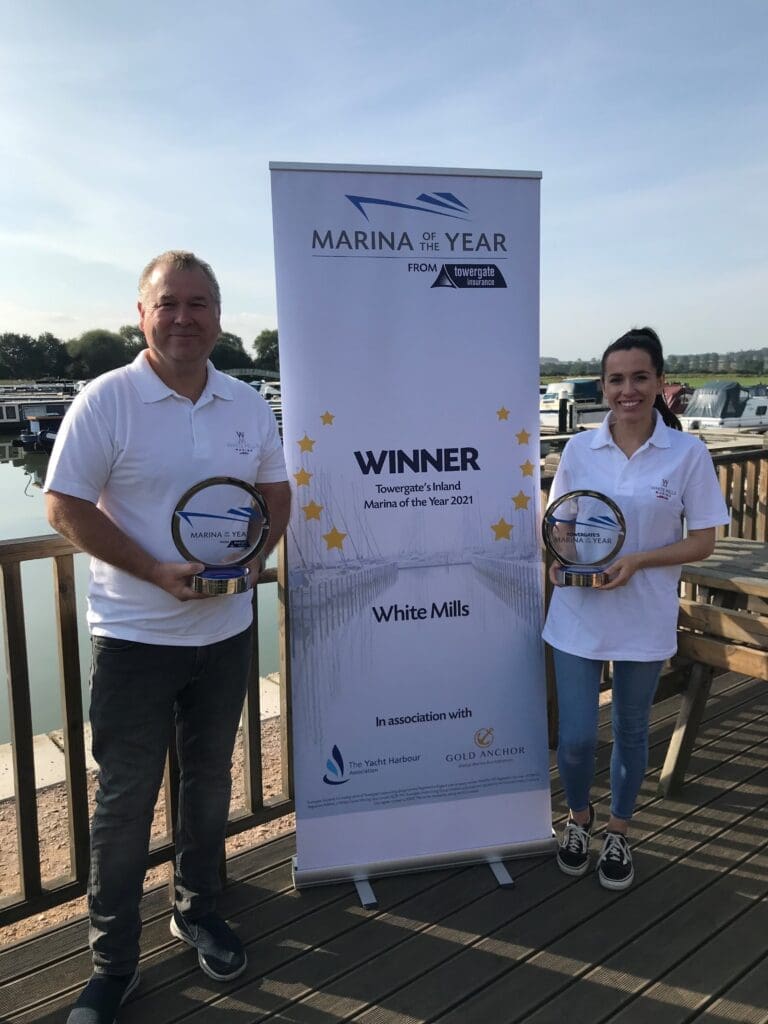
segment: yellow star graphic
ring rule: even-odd
[[[297,442],[300,448],[300,452],[312,452],[315,442],[313,439],[309,438],[305,431],[305,434],[303,438]]]
[[[502,406],[496,413],[499,420],[508,420],[509,416],[509,410]]]
[[[323,510],[323,507],[313,501],[301,508],[304,511],[306,520],[315,519],[319,520],[321,511]]]
[[[516,510],[523,509],[527,509],[530,497],[524,494],[521,489],[517,495],[512,498]]]
[[[305,486],[309,485],[310,480],[313,475],[303,468],[293,475],[295,480],[296,480],[297,486]]]
[[[343,542],[347,535],[347,534],[339,531],[334,527],[327,533],[322,535],[327,545],[327,549],[337,548],[341,551],[343,548]]]
[[[491,524],[491,527],[495,534],[495,540],[510,539],[511,537],[512,525],[506,522],[502,516],[496,524]]]
[[[515,435],[519,444],[523,445],[528,443],[530,439],[530,433],[524,430],[526,429],[520,429],[522,430]]]
[[[533,476],[534,467],[530,460],[528,460],[520,466],[523,476]]]
[[[332,425],[334,420],[335,416],[328,411],[327,411],[320,417],[323,425]]]

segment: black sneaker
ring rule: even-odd
[[[200,967],[209,977],[219,981],[228,981],[237,978],[246,970],[247,958],[241,942],[225,921],[215,913],[209,913],[194,921],[188,920],[175,907],[170,923],[171,934],[197,949]]]
[[[591,834],[594,826],[595,814],[593,804],[589,804],[589,821],[584,825],[578,824],[571,818],[567,821],[562,841],[559,847],[557,857],[557,864],[561,871],[572,876],[582,876],[589,870],[589,850]]]
[[[628,888],[634,880],[634,872],[630,848],[626,836],[618,832],[606,831],[603,847],[597,863],[598,880],[603,887],[612,890],[622,890]]]
[[[93,974],[67,1018],[67,1024],[114,1024],[119,1008],[137,987],[140,979],[138,966],[132,975],[119,975]]]

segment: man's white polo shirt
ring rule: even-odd
[[[627,536],[620,555],[647,551],[674,543],[683,537],[682,518],[690,529],[702,529],[727,523],[729,519],[708,449],[697,437],[667,427],[657,412],[654,430],[649,440],[628,459],[614,442],[609,427],[610,413],[598,429],[573,436],[566,446],[553,483],[550,500],[577,488],[599,491],[615,501],[627,520]],[[542,637],[553,647],[586,658],[604,660],[657,661],[671,657],[676,651],[679,565],[638,570],[625,586],[603,593],[599,589],[555,587]]]
[[[49,466],[45,488],[93,502],[147,552],[160,561],[185,561],[174,546],[171,529],[173,511],[184,491],[211,476],[230,476],[258,484],[285,481],[287,476],[277,425],[271,409],[252,387],[216,370],[209,361],[206,387],[196,404],[172,391],[151,369],[144,350],[130,365],[100,376],[78,395],[63,422]],[[252,617],[251,592],[182,603],[159,588],[95,558],[91,562],[87,618],[92,634],[166,645],[205,645],[233,636],[248,627]]]

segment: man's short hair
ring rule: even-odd
[[[143,305],[146,301],[150,278],[157,267],[163,265],[169,265],[178,270],[189,270],[198,269],[202,271],[208,280],[214,300],[220,312],[221,309],[221,297],[219,285],[212,267],[206,262],[200,259],[192,252],[180,250],[170,250],[159,255],[152,259],[143,270],[139,280],[139,298]]]

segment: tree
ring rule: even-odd
[[[93,377],[126,364],[132,358],[128,352],[125,339],[119,334],[101,329],[84,332],[79,338],[68,342],[67,347],[70,357],[86,369],[85,377]]]
[[[256,353],[255,368],[279,372],[278,330],[274,329],[265,329],[256,337],[253,343]]]
[[[69,354],[63,341],[48,331],[38,336],[33,343],[33,349],[40,368],[33,373],[35,377],[42,377],[59,378],[66,375],[69,364]]]
[[[122,325],[118,332],[125,342],[126,355],[132,360],[146,345],[146,341],[143,333],[138,325]]]
[[[11,333],[0,334],[0,372],[5,378],[18,379],[34,376],[31,372],[33,360],[33,351],[34,341],[30,336]]]
[[[222,332],[211,354],[211,360],[216,368],[220,370],[242,369],[251,367],[253,362],[244,349],[242,339],[238,336],[228,332]]]

